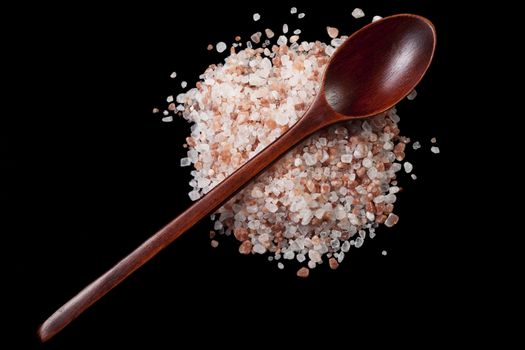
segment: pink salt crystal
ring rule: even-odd
[[[337,28],[333,27],[327,26],[327,32],[330,38],[336,38],[339,34],[339,30]]]
[[[334,270],[338,268],[339,264],[336,259],[332,257],[332,258],[329,259],[329,265],[332,270]]]
[[[217,248],[219,244],[219,242],[215,240],[213,240],[211,241],[211,245],[213,248]]]
[[[398,216],[392,213],[390,213],[387,218],[385,222],[385,226],[390,227],[394,226],[394,225],[398,222],[399,218]]]
[[[297,272],[297,276],[303,278],[307,278],[309,275],[309,269],[305,267],[301,267]]]
[[[252,249],[252,245],[250,241],[249,240],[245,240],[239,247],[239,252],[242,254],[250,254]]]

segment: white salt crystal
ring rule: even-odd
[[[288,31],[288,26],[287,24],[283,24],[282,31],[282,32],[286,34]]]
[[[283,254],[283,258],[287,260],[293,260],[295,256],[294,252],[292,251],[288,251]]]
[[[311,154],[307,152],[306,151],[303,155],[303,159],[304,159],[306,165],[309,166],[315,165],[317,162],[317,160],[314,155]]]
[[[309,258],[312,262],[316,263],[320,261],[321,261],[321,256],[319,252],[315,250],[311,249],[313,250],[309,250],[308,253]]]
[[[181,158],[180,162],[180,166],[183,167],[191,165],[191,160],[189,158],[185,157],[183,158]]]
[[[363,10],[359,8],[355,8],[352,12],[352,16],[357,19],[357,18],[361,18],[365,16],[365,14]]]
[[[162,122],[171,122],[173,121],[173,117],[171,116],[167,116],[162,118]]]
[[[390,213],[385,222],[385,226],[390,227],[394,226],[397,222],[398,222],[399,218],[398,216],[392,213]]]
[[[261,32],[257,32],[252,35],[251,35],[250,39],[255,43],[259,43],[260,41],[260,37],[261,39],[262,34]]]
[[[306,258],[304,254],[300,253],[296,255],[296,257],[297,261],[301,263],[301,262],[305,261]]]
[[[301,19],[305,17],[305,13],[299,13],[298,16],[299,19]]]
[[[335,49],[335,48],[329,45],[325,47],[325,53],[329,56],[330,56],[334,53]]]
[[[279,269],[284,269],[284,264],[280,262],[279,262],[277,266],[278,266]]]
[[[413,100],[415,99],[417,95],[417,91],[415,89],[413,90],[407,95],[407,99],[409,100]]]
[[[414,180],[418,179],[416,178],[418,177],[414,174],[411,174],[411,178]]]
[[[289,119],[287,115],[283,113],[278,113],[280,114],[277,114],[275,121],[277,124],[283,126],[288,124],[289,123]]]
[[[223,42],[219,42],[218,44],[217,42],[216,48],[217,52],[221,53],[225,51],[227,47],[225,43]]]
[[[436,143],[437,141],[436,137],[432,137],[430,141],[432,142],[430,143]]]
[[[301,158],[295,158],[294,163],[295,166],[298,167],[301,165],[302,165],[302,161]]]
[[[383,17],[377,15],[373,17],[372,22],[378,21],[379,20],[383,18]]]
[[[281,46],[286,44],[288,40],[286,36],[283,35],[279,36],[279,37],[277,41],[277,45]]]
[[[421,149],[421,145],[419,141],[415,141],[412,145],[412,148],[415,150],[419,149],[420,147]]]
[[[387,254],[387,251],[385,250],[383,250],[381,254],[384,256],[388,255]]]
[[[259,254],[264,254],[266,251],[266,249],[262,244],[258,243],[253,246],[253,252]]]
[[[341,162],[345,163],[349,163],[348,164],[352,162],[353,156],[350,154],[344,154],[342,155],[341,156]]]
[[[198,191],[194,190],[193,190],[188,193],[188,194],[191,200],[194,201],[195,201],[200,198],[200,195]]]
[[[297,13],[297,8],[296,7],[292,7],[290,10],[290,13],[293,14]]]
[[[170,78],[175,79],[177,75],[177,73],[175,72],[173,72],[170,74]]]
[[[435,146],[432,146],[431,148],[431,152],[435,154],[441,153],[440,152],[440,151],[439,147]]]
[[[187,83],[186,81],[182,81],[181,83],[181,87],[184,89],[185,87],[186,89]]]
[[[258,21],[261,17],[259,13],[254,13],[253,15],[253,19],[254,21]]]
[[[409,162],[404,162],[403,167],[406,173],[410,173],[413,169],[413,165]]]
[[[172,95],[168,96],[166,99],[167,103],[169,103],[173,102],[174,98]]]
[[[297,29],[293,31],[293,34],[297,35],[301,34],[301,30],[299,29]]]

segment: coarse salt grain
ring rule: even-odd
[[[305,13],[299,13],[298,16],[299,19],[301,19],[305,17]]]
[[[417,91],[415,89],[413,90],[407,95],[407,99],[409,100],[413,100],[415,99],[417,95]]]
[[[432,146],[431,148],[431,152],[435,154],[441,153],[440,152],[440,151],[439,147],[435,146]]]
[[[290,10],[290,13],[293,14],[297,13],[297,8],[296,7],[292,7]]]
[[[162,122],[171,122],[173,121],[173,117],[171,116],[167,116],[162,118]]]
[[[175,72],[173,72],[170,74],[170,78],[175,79],[177,75],[177,73]]]
[[[377,15],[373,17],[372,22],[375,22],[383,18],[384,17],[380,16]]]
[[[406,173],[410,173],[413,169],[413,165],[409,162],[404,162],[403,167]]]
[[[216,48],[217,52],[221,53],[225,51],[227,47],[225,43],[223,42],[219,42],[218,44],[217,42]]]
[[[352,16],[357,19],[360,18],[364,17],[365,15],[364,11],[363,10],[359,8],[355,8],[352,12]]]
[[[339,30],[337,28],[333,27],[327,26],[327,32],[330,38],[334,38],[338,37],[339,33]]]
[[[187,82],[186,81],[182,81],[181,84],[181,86],[183,89],[187,87]]]
[[[254,21],[258,21],[261,17],[259,13],[254,13],[253,15],[253,19]]]
[[[419,141],[415,141],[412,146],[413,149],[416,150],[421,148],[421,145]]]

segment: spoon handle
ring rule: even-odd
[[[202,219],[216,210],[266,168],[303,139],[327,124],[328,117],[322,118],[326,112],[323,104],[315,103],[305,115],[291,128],[253,158],[247,162],[199,200],[119,262],[113,267],[85,288],[48,318],[41,326],[38,331],[38,335],[41,341],[45,342],[59,332],[83,312],[93,304],[186,231]]]

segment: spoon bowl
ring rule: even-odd
[[[327,103],[334,111],[350,118],[359,118],[376,115],[392,107],[413,90],[425,74],[432,60],[435,48],[436,38],[435,30],[431,22],[424,18],[416,15],[403,14],[389,17],[373,23],[356,32],[336,50],[325,73],[323,84]]]
[[[336,50],[328,64],[318,95],[308,110],[298,122],[272,143],[238,169],[185,211],[160,230],[104,274],[85,288],[48,318],[37,331],[41,341],[46,341],[60,331],[89,307],[200,220],[212,213],[294,146],[323,127],[346,120],[371,116],[391,108],[412,90],[422,78],[431,62],[435,47],[435,31],[430,21],[420,16],[405,14],[386,18],[368,25],[351,36]]]

